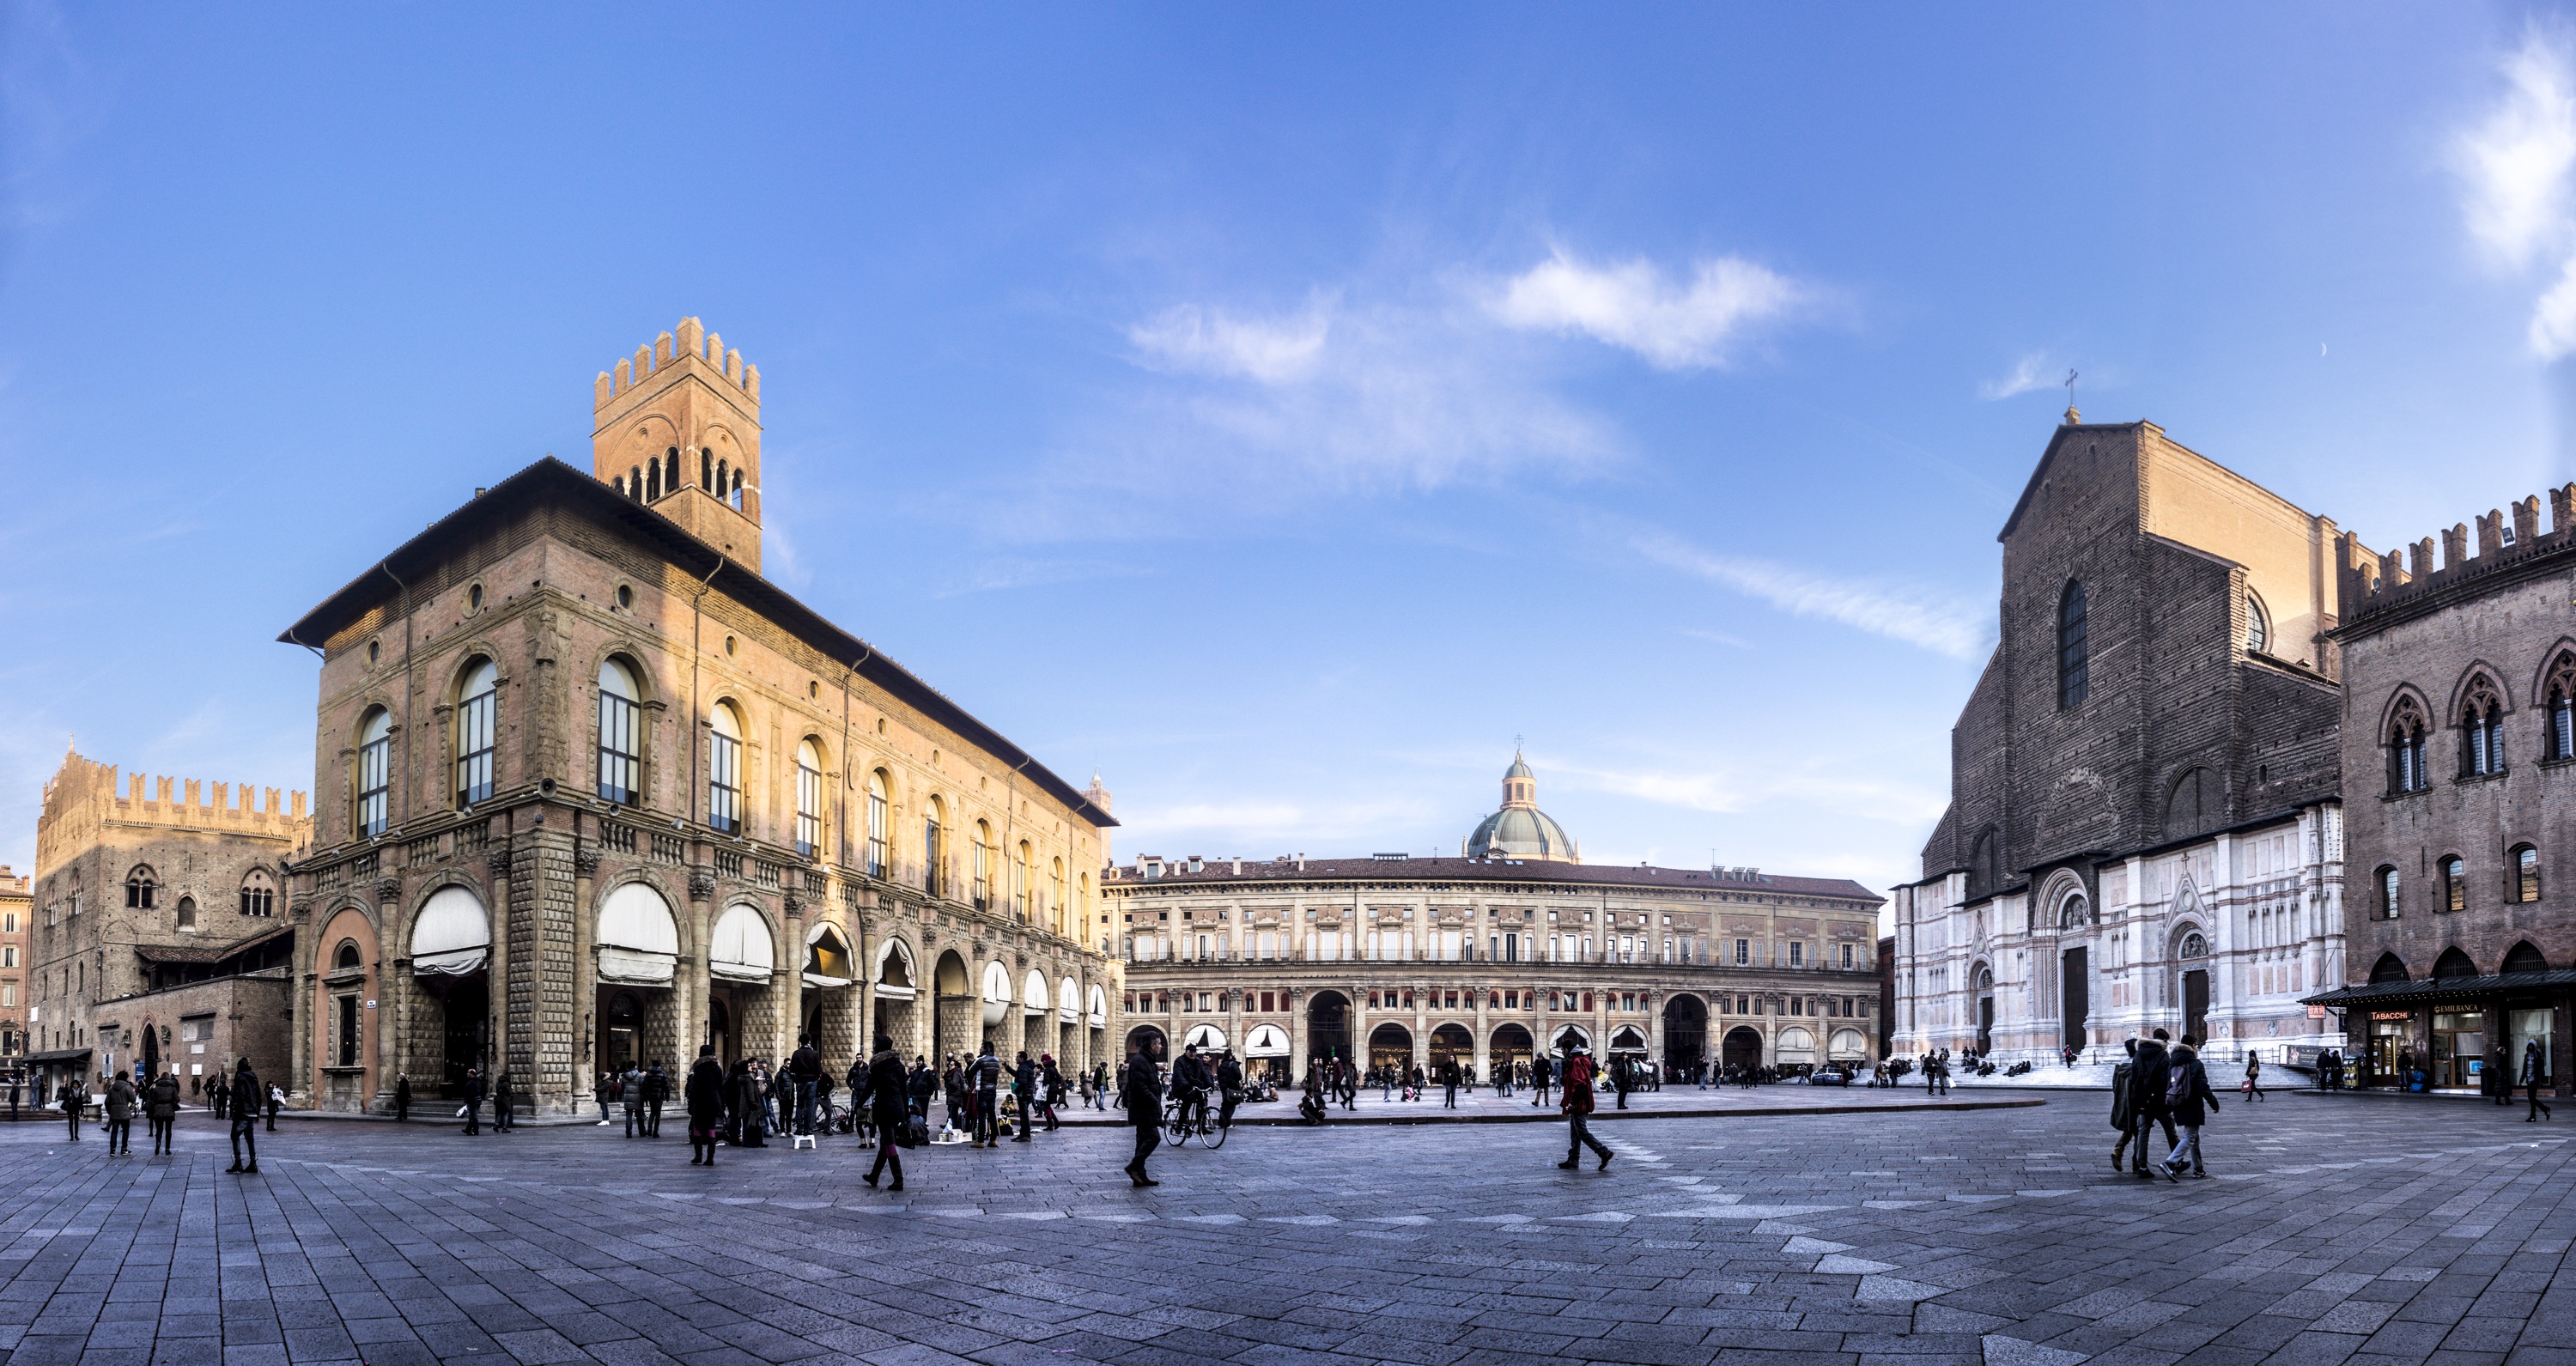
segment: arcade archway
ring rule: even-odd
[[[1707,1006],[1704,999],[1696,993],[1682,992],[1669,996],[1662,1013],[1664,1032],[1664,1064],[1679,1076],[1689,1076],[1704,1063],[1706,1051]]]
[[[1494,1030],[1489,1042],[1489,1058],[1498,1075],[1502,1069],[1517,1069],[1527,1064],[1533,1055],[1534,1041],[1528,1029],[1517,1023],[1505,1023]]]
[[[1399,1023],[1387,1022],[1377,1026],[1370,1034],[1368,1064],[1372,1071],[1386,1068],[1409,1069],[1413,1059],[1413,1039],[1409,1029]]]
[[[1347,997],[1336,991],[1319,991],[1308,1000],[1307,1050],[1310,1060],[1352,1059],[1351,1006]]]
[[[1763,1043],[1760,1034],[1749,1026],[1739,1026],[1726,1033],[1721,1045],[1721,1063],[1727,1068],[1748,1070],[1759,1067],[1762,1061]]]

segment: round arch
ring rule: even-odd
[[[463,977],[481,972],[489,958],[491,941],[489,918],[479,893],[463,883],[451,882],[432,890],[413,914],[408,954],[414,976]]]
[[[1094,983],[1087,991],[1087,1025],[1093,1029],[1104,1029],[1108,1021],[1108,1005],[1104,987]]]
[[[1560,1025],[1550,1039],[1549,1046],[1551,1054],[1562,1057],[1578,1047],[1589,1049],[1592,1043],[1591,1035],[1584,1026],[1573,1024]]]
[[[916,992],[917,974],[913,950],[907,941],[899,936],[889,935],[880,941],[876,957],[874,988],[876,995],[896,999],[911,1000]]]
[[[1750,1070],[1762,1066],[1764,1042],[1759,1032],[1750,1026],[1740,1025],[1728,1030],[1721,1043],[1721,1062],[1727,1069]]]
[[[1518,1022],[1507,1022],[1495,1027],[1488,1040],[1488,1055],[1495,1069],[1512,1068],[1529,1062],[1534,1052],[1534,1039],[1529,1030]]]
[[[846,987],[852,985],[857,975],[855,960],[846,938],[837,924],[828,920],[819,921],[809,930],[801,976],[805,986],[819,988]]]
[[[1071,1025],[1080,1023],[1082,997],[1079,985],[1075,978],[1066,975],[1058,984],[1056,1002],[1060,1024]]]
[[[1227,1049],[1227,1037],[1222,1029],[1211,1023],[1200,1022],[1190,1026],[1184,1034],[1184,1048],[1196,1047],[1204,1054],[1213,1054]]]
[[[1349,998],[1337,991],[1323,990],[1312,993],[1307,1002],[1307,1049],[1310,1059],[1340,1059],[1348,1062],[1353,1056],[1351,1029],[1352,1010]]]
[[[1775,1054],[1779,1062],[1785,1065],[1811,1064],[1816,1061],[1816,1041],[1812,1032],[1801,1026],[1791,1025],[1781,1029],[1775,1045]]]
[[[1474,1047],[1472,1032],[1463,1024],[1452,1021],[1439,1024],[1431,1032],[1428,1049],[1435,1079],[1442,1064],[1454,1063],[1464,1072],[1472,1066]]]
[[[708,971],[713,978],[746,985],[767,985],[774,975],[776,962],[774,934],[766,916],[755,904],[737,901],[726,908],[712,930],[708,956]]]
[[[1025,1014],[1036,1015],[1045,1013],[1049,1008],[1049,989],[1042,970],[1032,968],[1027,974],[1022,985],[1022,1009]]]
[[[988,963],[982,974],[981,988],[982,1002],[982,1022],[988,1028],[1002,1023],[1007,1016],[1011,1002],[1011,981],[1009,969],[997,960]]]
[[[1827,1045],[1828,1060],[1838,1062],[1865,1062],[1869,1053],[1866,1038],[1858,1029],[1838,1028],[1832,1032]]]
[[[1708,1011],[1705,999],[1696,992],[1681,991],[1669,994],[1662,1010],[1665,1065],[1684,1073],[1699,1066],[1705,1058]]]
[[[1148,1044],[1162,1045],[1166,1043],[1166,1034],[1158,1027],[1147,1023],[1132,1027],[1126,1038],[1126,1053],[1133,1054],[1139,1052]],[[1163,1051],[1167,1058],[1169,1051],[1167,1046]]]
[[[1413,1037],[1409,1028],[1393,1020],[1380,1024],[1371,1030],[1368,1041],[1368,1065],[1373,1070],[1383,1068],[1408,1069],[1411,1065],[1413,1054]]]

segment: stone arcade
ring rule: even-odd
[[[967,1050],[985,1037],[1080,1064],[1108,1056],[1121,989],[1091,875],[1108,861],[1107,810],[913,675],[760,577],[760,375],[691,318],[597,379],[592,475],[546,458],[477,495],[330,596],[280,637],[321,654],[313,850],[293,866],[297,1102],[328,1110],[385,1109],[399,1074],[420,1094],[453,1093],[469,1068],[509,1073],[525,1113],[566,1116],[588,1106],[597,1073],[631,1061],[683,1064],[706,1042],[726,1056],[785,1057],[800,1030],[815,1033],[836,1076],[878,1030],[908,1054]]]

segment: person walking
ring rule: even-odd
[[[1586,1049],[1578,1044],[1570,1052],[1564,1066],[1561,1108],[1569,1122],[1569,1154],[1559,1167],[1566,1170],[1578,1170],[1582,1149],[1588,1146],[1598,1157],[1598,1170],[1605,1170],[1614,1153],[1590,1134],[1587,1117],[1595,1108],[1592,1061]]]
[[[57,1104],[67,1118],[70,1142],[80,1142],[80,1130],[86,1097],[85,1090],[76,1078],[67,1078],[57,1093]]]
[[[876,1159],[863,1179],[873,1188],[877,1187],[881,1173],[891,1172],[890,1192],[905,1189],[899,1150],[909,1139],[913,1117],[910,1106],[911,1082],[889,1036],[879,1035],[874,1040],[875,1049],[863,1073],[854,1065],[853,1107],[864,1106],[875,1129],[878,1148]]]
[[[398,1074],[394,1097],[395,1117],[398,1123],[407,1123],[412,1097],[411,1086],[407,1074]]]
[[[2149,1163],[2148,1145],[2151,1132],[2160,1121],[2166,1129],[2169,1152],[2180,1144],[2165,1102],[2172,1064],[2166,1046],[2170,1036],[2162,1029],[2155,1029],[2147,1040],[2139,1041],[2130,1076],[2131,1163],[2133,1172],[2141,1179],[2154,1179]]]
[[[631,1139],[637,1137],[643,1126],[643,1089],[644,1079],[641,1070],[630,1062],[626,1070],[619,1080],[618,1093],[624,1119],[624,1138]]]
[[[2527,1091],[2530,1108],[2526,1118],[2527,1123],[2552,1116],[2550,1108],[2539,1096],[2539,1090],[2546,1080],[2547,1068],[2540,1040],[2536,1038],[2527,1041],[2520,1066],[2519,1079]]]
[[[2201,1151],[2201,1130],[2220,1106],[2196,1052],[2196,1039],[2187,1033],[2168,1059],[2165,1109],[2170,1122],[2182,1127],[2181,1139],[2161,1165],[2167,1180],[2179,1184],[2179,1172],[2188,1167],[2197,1179],[2207,1179]]]
[[[1444,1088],[1444,1108],[1456,1109],[1459,1081],[1459,1068],[1453,1057],[1443,1060],[1439,1071]]]
[[[1142,1188],[1161,1184],[1148,1175],[1147,1159],[1159,1144],[1162,1109],[1162,1081],[1153,1054],[1159,1047],[1159,1040],[1149,1036],[1126,1063],[1122,1101],[1135,1136],[1132,1160],[1124,1167],[1134,1186]]]
[[[1554,1074],[1554,1063],[1548,1055],[1540,1054],[1531,1060],[1531,1083],[1534,1097],[1532,1103],[1533,1108],[1543,1107],[1547,1100]]]
[[[104,1106],[110,1155],[130,1155],[131,1116],[139,1095],[125,1073],[120,1071],[110,1081],[105,1091]]]
[[[2249,1050],[2247,1057],[2245,1074],[2240,1089],[2242,1094],[2250,1101],[2258,1101],[2266,1099],[2260,1082],[2261,1064],[2258,1056]]]
[[[733,1073],[734,1087],[730,1097],[736,1122],[735,1146],[743,1148],[765,1147],[767,1124],[769,1109],[759,1072],[751,1060],[738,1060]]]
[[[1053,1133],[1060,1128],[1058,1110],[1067,1094],[1067,1088],[1052,1054],[1041,1054],[1039,1088],[1046,1130]]]
[[[2135,1128],[2131,1087],[2138,1042],[2134,1037],[2124,1042],[2125,1055],[2123,1061],[2115,1065],[2111,1083],[2111,1124],[2119,1135],[2113,1154],[2113,1166],[2115,1173],[2125,1172],[2124,1159],[2133,1139]]]
[[[1635,1075],[1635,1065],[1632,1059],[1624,1057],[1614,1057],[1611,1068],[1611,1082],[1616,1095],[1616,1109],[1627,1110],[1629,1092],[1634,1089]]]
[[[469,1068],[466,1073],[464,1085],[464,1117],[466,1122],[463,1132],[466,1136],[480,1135],[480,1108],[486,1093],[484,1080],[478,1069]]]
[[[493,1095],[494,1127],[495,1132],[513,1132],[515,1128],[515,1090],[511,1073],[505,1068],[496,1078]]]
[[[659,1124],[664,1106],[670,1094],[670,1077],[663,1064],[657,1058],[645,1072],[644,1095],[645,1137],[658,1139]]]
[[[998,1096],[1002,1063],[994,1056],[992,1040],[986,1039],[968,1071],[973,1100],[973,1146],[983,1147],[998,1143]]]
[[[1037,1075],[1035,1066],[1024,1049],[1017,1050],[1011,1072],[1011,1089],[1018,1113],[1017,1129],[1012,1142],[1031,1142],[1034,1121]]]
[[[794,1110],[793,1133],[810,1136],[816,1132],[816,1104],[824,1070],[820,1052],[809,1034],[800,1033],[796,1050],[790,1055],[789,1068],[794,1094]]]
[[[1218,1124],[1220,1130],[1230,1129],[1232,1115],[1243,1095],[1244,1074],[1229,1047],[1221,1052],[1215,1075],[1220,1097]]]
[[[725,1076],[721,1065],[716,1061],[714,1045],[704,1045],[684,1082],[683,1097],[692,1152],[691,1164],[713,1166],[718,1138],[727,1112]]]
[[[256,1147],[257,1123],[264,1089],[252,1068],[250,1061],[246,1056],[239,1059],[229,1095],[227,1113],[231,1116],[230,1132],[235,1162],[226,1170],[243,1174],[258,1174]]]
[[[173,1153],[173,1125],[180,1106],[181,1091],[175,1073],[165,1073],[147,1088],[143,1096],[147,1124],[153,1143],[153,1155],[167,1155]]]
[[[604,1127],[614,1122],[610,1117],[611,1107],[617,1101],[620,1090],[616,1071],[601,1071],[594,1089],[594,1097],[600,1112],[598,1126]]]

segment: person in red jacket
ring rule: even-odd
[[[1588,1132],[1587,1116],[1594,1108],[1594,1066],[1586,1048],[1578,1044],[1572,1049],[1564,1065],[1561,1110],[1568,1117],[1570,1133],[1568,1158],[1557,1165],[1566,1170],[1578,1169],[1582,1148],[1588,1146],[1599,1156],[1599,1169],[1605,1169],[1614,1154]]]

